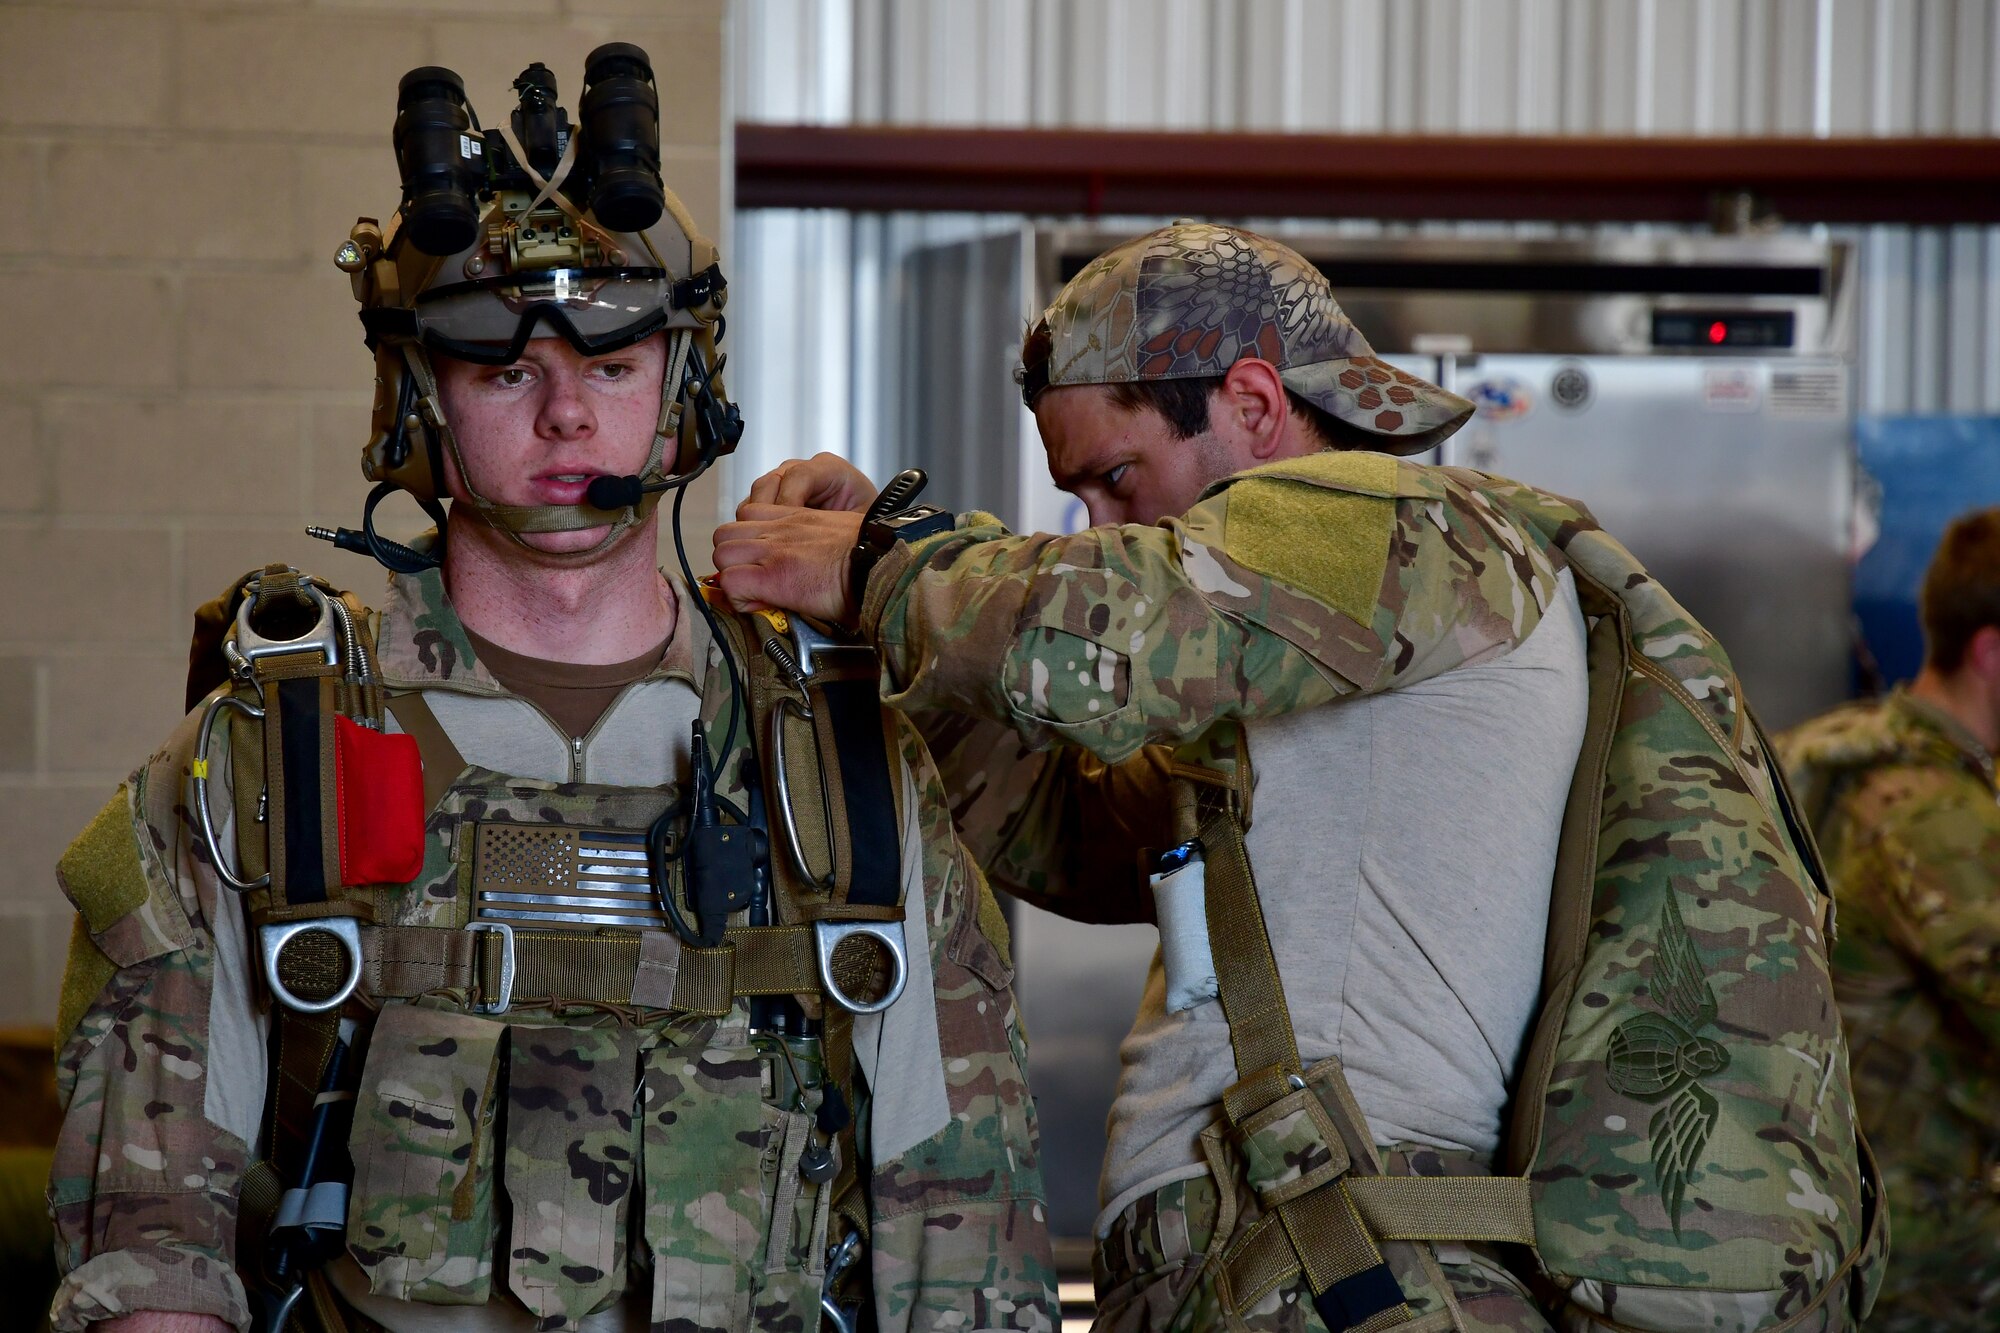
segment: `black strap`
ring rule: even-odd
[[[901,854],[880,697],[875,678],[828,681],[820,690],[830,717],[847,817],[853,868],[847,903],[873,906],[893,906],[900,900]]]
[[[1312,1294],[1313,1305],[1330,1332],[1335,1333],[1364,1324],[1374,1316],[1403,1304],[1405,1298],[1387,1263],[1378,1263],[1332,1283],[1324,1290]]]
[[[281,717],[280,754],[284,774],[283,829],[285,852],[285,882],[281,887],[289,904],[318,903],[327,901],[322,835],[321,736],[320,679],[309,678],[277,682]]]

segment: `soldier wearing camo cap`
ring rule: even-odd
[[[539,64],[517,82],[524,108],[473,152],[450,71],[421,69],[404,79],[406,117],[449,129],[388,227],[361,219],[335,261],[351,278],[380,379],[363,469],[382,495],[401,488],[441,516],[439,529],[408,547],[365,530],[325,534],[392,567],[379,610],[284,565],[253,572],[199,618],[188,715],[64,855],[59,878],[79,911],[56,1029],[64,1122],[48,1192],[62,1270],[53,1329],[159,1333],[489,1330],[1011,1329],[1052,1333],[1057,1309],[1004,917],[955,838],[933,763],[915,729],[876,702],[872,656],[816,657],[782,627],[710,613],[686,566],[658,568],[659,502],[736,442],[716,349],[725,285],[714,247],[663,189],[647,211],[616,207],[548,134],[555,86]],[[627,111],[652,95],[643,51],[607,46],[590,58]],[[466,225],[426,228],[422,207],[462,171]]]
[[[1893,1331],[1990,1328],[2000,1301],[2000,785],[1996,785],[1996,753],[2000,753],[2000,508],[1961,516],[1947,531],[1927,571],[1920,599],[1927,657],[1915,681],[1885,698],[1843,706],[1780,737],[1778,742],[1832,874],[1840,905],[1840,935],[1833,955],[1842,1011],[1854,1053],[1856,1097],[1885,1176],[1894,1228],[1894,1260],[1871,1328]]]
[[[962,833],[1005,888],[1086,920],[1155,914],[1163,939],[1122,1056],[1095,1237],[1100,1329],[1548,1329],[1536,1300],[1487,1240],[1533,1243],[1564,1319],[1644,1328],[1850,1326],[1879,1262],[1880,1230],[1863,1204],[1840,1046],[1810,883],[1724,653],[1578,505],[1491,477],[1400,460],[1449,436],[1473,405],[1380,361],[1312,266],[1286,245],[1235,227],[1180,222],[1115,248],[1082,269],[1025,336],[1019,377],[1057,484],[1084,500],[1095,527],[1073,536],[1014,536],[984,513],[914,543],[855,515],[874,487],[836,458],[794,461],[761,480],[716,541],[721,587],[741,605],[773,604],[853,623],[884,653],[884,697],[918,716],[953,783]],[[1152,894],[1099,845],[1117,827],[1153,842]],[[1791,1055],[1827,1071],[1814,1115],[1796,1116]],[[1721,1143],[1748,1177],[1811,1189],[1717,1192]],[[1787,1034],[1771,1056],[1721,1046],[1719,1024]],[[1501,1169],[1517,1176],[1412,1190],[1361,1175],[1485,1177]],[[1680,839],[1683,826],[1717,830],[1729,849],[1711,863]],[[1756,960],[1773,947],[1798,963],[1773,975]],[[1663,781],[1685,804],[1644,809]],[[1091,813],[1105,801],[1126,807],[1122,826]],[[1769,1076],[1717,1081],[1764,1058]],[[1760,940],[1732,963],[1717,946]]]

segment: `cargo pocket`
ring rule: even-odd
[[[785,1280],[766,1280],[775,1248],[783,1266],[790,1244],[772,1246],[772,1198],[786,1151],[788,1113],[763,1101],[765,1059],[752,1047],[660,1047],[646,1056],[643,1093],[644,1235],[653,1257],[652,1323],[708,1329],[749,1327],[759,1290],[778,1296]]]
[[[503,1025],[469,1015],[411,1005],[391,1005],[378,1018],[370,1042],[350,1140],[356,1175],[347,1220],[348,1251],[368,1276],[372,1293],[393,1299],[432,1304],[482,1304],[489,1298],[496,1225],[492,1204],[494,1084]]]
[[[638,1075],[639,1033],[627,1027],[516,1026],[511,1032],[505,1177],[513,1217],[509,1248],[509,1286],[544,1328],[567,1327],[614,1302],[625,1287],[627,1210],[638,1167],[633,1117]]]
[[[1014,717],[1028,720],[1028,730],[1045,730],[1068,736],[1108,720],[1131,702],[1132,676],[1128,656],[1087,637],[1037,625],[1027,630],[1006,663],[1003,682]]]

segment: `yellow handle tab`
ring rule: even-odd
[[[193,759],[191,766],[191,775],[195,778],[206,780],[210,777],[209,761],[204,758]]]

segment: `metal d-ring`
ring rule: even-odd
[[[272,881],[269,871],[254,880],[242,879],[232,868],[221,847],[215,828],[208,798],[209,760],[214,723],[225,709],[232,709],[253,720],[261,722],[265,715],[265,710],[232,695],[222,694],[211,700],[204,711],[198,734],[195,756],[191,767],[193,795],[201,836],[220,879],[228,888],[239,893],[268,887]]]
[[[301,1013],[323,1013],[338,1009],[352,996],[360,982],[364,961],[359,921],[352,917],[326,917],[264,925],[260,931],[260,945],[265,977],[274,997],[288,1008]],[[299,935],[314,932],[330,934],[341,945],[348,965],[346,978],[336,991],[323,1000],[305,1000],[286,986],[279,975],[279,959],[286,944]]]
[[[909,968],[902,921],[821,921],[813,923],[819,973],[825,994],[841,1008],[855,1015],[868,1015],[886,1011],[903,994],[908,978]],[[884,995],[876,1001],[859,1001],[848,995],[836,982],[832,963],[834,951],[840,943],[853,936],[863,936],[874,940],[886,950],[892,961],[892,974]]]
[[[810,724],[814,720],[810,707],[789,696],[781,696],[777,702],[772,723],[772,759],[778,811],[785,834],[786,847],[794,868],[804,882],[819,892],[832,892],[836,876],[832,869],[823,877],[815,874],[807,864],[789,790],[785,717],[788,711],[795,712],[800,719]],[[815,761],[821,775],[820,796],[826,828],[832,830],[833,816],[826,789],[824,764],[815,740]]]

